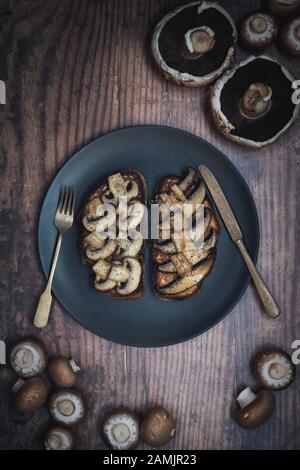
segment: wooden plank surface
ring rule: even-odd
[[[51,354],[73,355],[84,369],[78,382],[88,398],[89,412],[87,420],[77,431],[78,448],[101,449],[103,445],[99,433],[99,421],[107,409],[119,405],[128,406],[142,413],[153,404],[162,404],[178,418],[178,432],[168,447],[174,449],[295,449],[300,447],[300,417],[299,378],[288,390],[276,394],[277,406],[275,414],[265,426],[251,432],[238,428],[230,417],[234,397],[241,384],[255,385],[249,369],[249,361],[254,352],[267,345],[278,345],[291,352],[291,341],[300,339],[299,246],[299,188],[300,154],[299,123],[276,144],[261,151],[252,151],[228,142],[215,129],[209,116],[208,90],[184,89],[165,81],[153,64],[149,50],[149,41],[153,27],[161,16],[175,6],[186,2],[175,0],[22,0],[10,1],[11,14],[0,26],[6,68],[0,71],[7,82],[7,107],[0,117],[1,205],[1,297],[0,338],[11,344],[17,337],[32,334],[44,340]],[[38,333],[32,325],[33,314],[44,283],[37,251],[36,231],[38,214],[47,187],[65,160],[86,143],[109,130],[140,123],[169,125],[190,131],[206,139],[227,154],[248,182],[256,202],[261,223],[261,247],[258,265],[282,307],[282,317],[274,322],[264,316],[251,288],[227,318],[213,329],[192,341],[162,349],[140,349],[125,347],[101,339],[76,324],[55,302],[49,327]],[[0,448],[21,449],[37,449],[48,420],[47,411],[38,412],[27,426],[16,425],[13,420],[10,389],[15,379],[11,371],[0,365]],[[232,11],[236,19],[258,8],[260,2],[258,1],[221,2]],[[280,55],[299,78],[299,62]],[[279,55],[274,47],[270,52]]]

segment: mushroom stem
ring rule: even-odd
[[[257,34],[261,34],[265,32],[267,29],[268,24],[265,18],[261,16],[256,16],[250,21],[250,25],[251,31]]]
[[[241,408],[242,410],[256,399],[257,395],[253,393],[250,387],[246,387],[238,396],[236,399],[236,400]]]
[[[268,113],[271,107],[272,101],[272,89],[268,85],[261,83],[253,83],[246,91],[242,98],[240,102],[240,111],[242,115],[248,119],[257,119],[262,117]]]
[[[70,359],[69,362],[69,363],[74,373],[78,373],[81,369],[80,368],[76,363],[74,359]]]
[[[206,26],[202,26],[189,30],[185,33],[184,40],[184,55],[188,58],[198,58],[213,48],[215,44],[215,35],[214,31],[210,28]]]

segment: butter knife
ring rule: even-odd
[[[223,221],[228,231],[231,238],[238,248],[243,258],[248,269],[260,299],[266,312],[270,317],[275,318],[280,315],[280,309],[276,301],[256,267],[244,243],[242,231],[230,206],[219,184],[214,176],[206,166],[202,165],[199,168],[201,174],[206,184]]]

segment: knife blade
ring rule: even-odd
[[[214,176],[206,166],[202,165],[199,168],[201,174],[208,188],[221,216],[228,231],[233,241],[235,242],[243,238],[243,235],[239,225],[233,212],[218,182]]]
[[[228,231],[230,236],[236,245],[240,252],[248,269],[256,288],[258,294],[267,314],[271,317],[275,318],[280,315],[280,309],[276,301],[256,267],[243,241],[243,234],[235,216],[217,180],[210,170],[205,165],[200,165],[199,168],[201,174],[208,188],[213,200]]]

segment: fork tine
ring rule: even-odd
[[[63,205],[65,197],[65,192],[66,188],[65,185],[62,185],[61,189],[58,203],[57,208],[57,209],[60,213],[62,210]]]
[[[76,188],[73,187],[72,190],[72,202],[70,208],[70,212],[71,216],[74,216],[75,209],[76,195]]]
[[[72,211],[74,196],[74,189],[71,185],[70,190],[68,203],[67,212],[68,215],[72,215]]]
[[[68,204],[70,196],[70,187],[66,187],[66,191],[63,207],[62,211],[66,214],[67,212]]]

